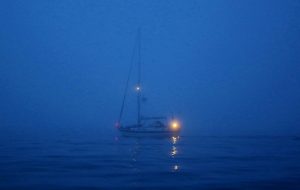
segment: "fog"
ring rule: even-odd
[[[299,52],[300,46],[300,3],[296,0],[285,1],[279,0],[260,1],[256,0],[234,1],[216,0],[212,1],[184,0],[103,0],[73,1],[69,0],[45,1],[36,0],[20,1],[0,1],[0,127],[3,134],[33,134],[63,131],[80,131],[87,133],[100,135],[117,133],[114,124],[118,118],[135,39],[140,26],[142,33],[142,72],[143,94],[148,98],[143,107],[143,112],[152,115],[175,115],[182,121],[184,134],[219,135],[300,135],[300,111],[300,56]],[[129,90],[129,97],[126,102],[125,120],[135,122],[134,75]]]

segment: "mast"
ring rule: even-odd
[[[137,92],[137,111],[138,113],[137,118],[137,122],[138,126],[141,126],[141,30],[139,27],[138,32],[138,75]]]

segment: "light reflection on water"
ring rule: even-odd
[[[127,189],[148,187],[148,189],[160,187],[177,188],[228,189],[244,189],[250,187],[249,189],[300,189],[300,150],[299,152],[300,142],[299,138],[287,137],[214,137],[185,136],[166,138],[129,138],[118,136],[94,137],[87,136],[84,138],[81,134],[77,136],[72,136],[38,140],[30,138],[22,140],[9,140],[5,142],[0,138],[0,189],[95,189],[108,188]]]
[[[152,139],[147,138],[147,139],[133,137],[134,142],[131,145],[130,151],[131,157],[132,162],[131,162],[130,166],[134,172],[140,172],[141,168],[138,162],[142,162],[145,155],[147,160],[147,155],[155,155],[155,156],[159,155],[161,156],[154,158],[157,160],[153,160],[153,163],[158,163],[158,165],[160,165],[159,160],[162,159],[167,158],[168,162],[172,163],[168,170],[171,172],[179,172],[179,168],[180,168],[179,164],[176,158],[178,155],[177,143],[178,143],[180,137],[178,136],[173,136],[171,137],[164,137]],[[156,148],[160,148],[167,150],[167,152],[161,152],[157,155]],[[130,137],[126,137],[126,139],[123,139],[126,142]],[[117,138],[114,138],[119,140],[121,138],[122,140],[122,137],[115,137]],[[170,147],[168,148],[170,149],[165,149],[165,147],[164,146]],[[150,144],[153,143],[152,145]]]
[[[173,144],[172,147],[171,152],[170,154],[173,159],[176,158],[177,154],[178,154],[178,150],[177,149],[176,144],[178,141],[180,137],[178,136],[174,137],[176,136],[172,137],[171,136],[172,144]],[[174,164],[174,165],[172,169],[172,171],[177,172],[179,171],[179,163],[178,163]]]
[[[177,141],[178,143],[179,137],[180,136],[175,136],[177,137],[171,137],[171,138],[173,145],[172,147],[171,154],[172,159],[176,158],[177,154],[178,156],[178,151],[176,145]],[[179,164],[175,159],[176,164],[173,166],[172,171],[174,172],[178,172],[179,170]]]

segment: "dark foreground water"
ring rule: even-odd
[[[94,189],[137,189],[144,188],[153,189],[159,187],[166,189],[181,189],[185,188],[196,189],[300,189],[300,137],[254,137],[239,136],[229,137],[193,136],[182,136],[178,138],[148,139],[127,138],[111,135],[94,135],[94,137],[82,137],[78,135],[61,136],[53,138],[26,138],[21,140],[9,138],[1,141],[0,148],[0,189]]]

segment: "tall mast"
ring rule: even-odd
[[[138,76],[137,93],[137,113],[138,111],[137,122],[138,126],[142,125],[141,124],[141,30],[139,27],[138,32]]]

